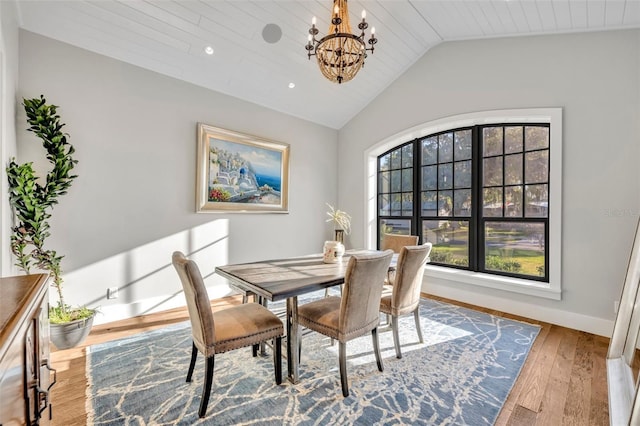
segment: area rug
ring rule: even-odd
[[[282,386],[275,385],[271,352],[265,357],[252,358],[250,347],[216,356],[213,388],[206,418],[198,419],[198,414],[205,362],[200,354],[192,383],[185,382],[191,351],[190,326],[187,322],[88,348],[87,362],[89,423],[97,425],[354,425],[493,425],[524,363],[539,330],[538,326],[494,316],[430,299],[423,299],[420,306],[421,325],[425,343],[418,342],[412,315],[401,317],[399,324],[403,358],[396,359],[391,331],[379,333],[385,370],[377,371],[370,335],[348,342],[347,366],[351,396],[342,398],[336,345],[317,333],[306,333],[303,337],[299,384],[293,385],[284,378]],[[283,373],[286,374],[286,359],[283,359]]]

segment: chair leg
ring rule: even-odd
[[[382,360],[379,343],[378,332],[377,327],[372,330],[372,338],[377,365],[379,371],[384,371],[383,361]]]
[[[339,362],[341,382],[342,392],[344,397],[349,397],[348,381],[346,367],[346,343],[342,342],[339,342]]]
[[[205,417],[208,403],[212,387],[213,376],[214,366],[214,360],[215,356],[213,354],[211,357],[207,358],[205,368],[205,381],[203,385],[203,391],[200,404],[199,411],[199,417],[201,418]]]
[[[393,336],[394,344],[395,349],[397,358],[400,359],[402,358],[402,354],[401,354],[399,338],[398,323],[398,316],[392,315],[391,323]]]
[[[195,343],[192,343],[192,350],[191,359],[190,363],[186,380],[186,382],[191,382],[192,380],[192,376],[194,369],[197,357],[198,351],[195,345]]]
[[[282,373],[281,346],[281,342],[282,338],[279,336],[274,339],[274,343],[273,354],[274,360],[275,380],[277,385],[280,385],[282,382]]]
[[[258,352],[260,345],[261,344],[254,344],[256,345],[252,345],[252,355],[253,357],[257,357]]]
[[[420,343],[424,343],[423,335],[421,329],[420,321],[419,306],[418,306],[414,312],[414,314],[415,324]]]

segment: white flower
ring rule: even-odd
[[[343,211],[334,208],[334,207],[327,203],[327,206],[331,209],[326,213],[330,218],[325,221],[329,222],[334,221],[338,228],[344,230],[345,234],[350,235],[350,230],[351,216],[347,213]]]

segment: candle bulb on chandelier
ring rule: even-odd
[[[314,15],[312,18],[312,26],[315,27],[316,23],[316,18]]]
[[[334,14],[337,16],[339,13],[339,7],[336,5],[334,8]]]
[[[366,16],[366,12],[367,11],[363,10],[361,16],[363,21],[365,21]]]
[[[375,27],[372,27],[371,32],[372,37],[375,33]]]

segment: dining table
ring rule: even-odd
[[[231,286],[254,294],[262,300],[275,301],[286,300],[286,330],[287,376],[289,381],[294,384],[299,382],[299,357],[298,346],[299,342],[298,309],[298,296],[312,292],[343,284],[348,263],[351,256],[362,254],[372,254],[377,250],[347,250],[342,258],[333,263],[324,263],[322,254],[317,254],[280,259],[216,266],[215,272],[228,280]]]

